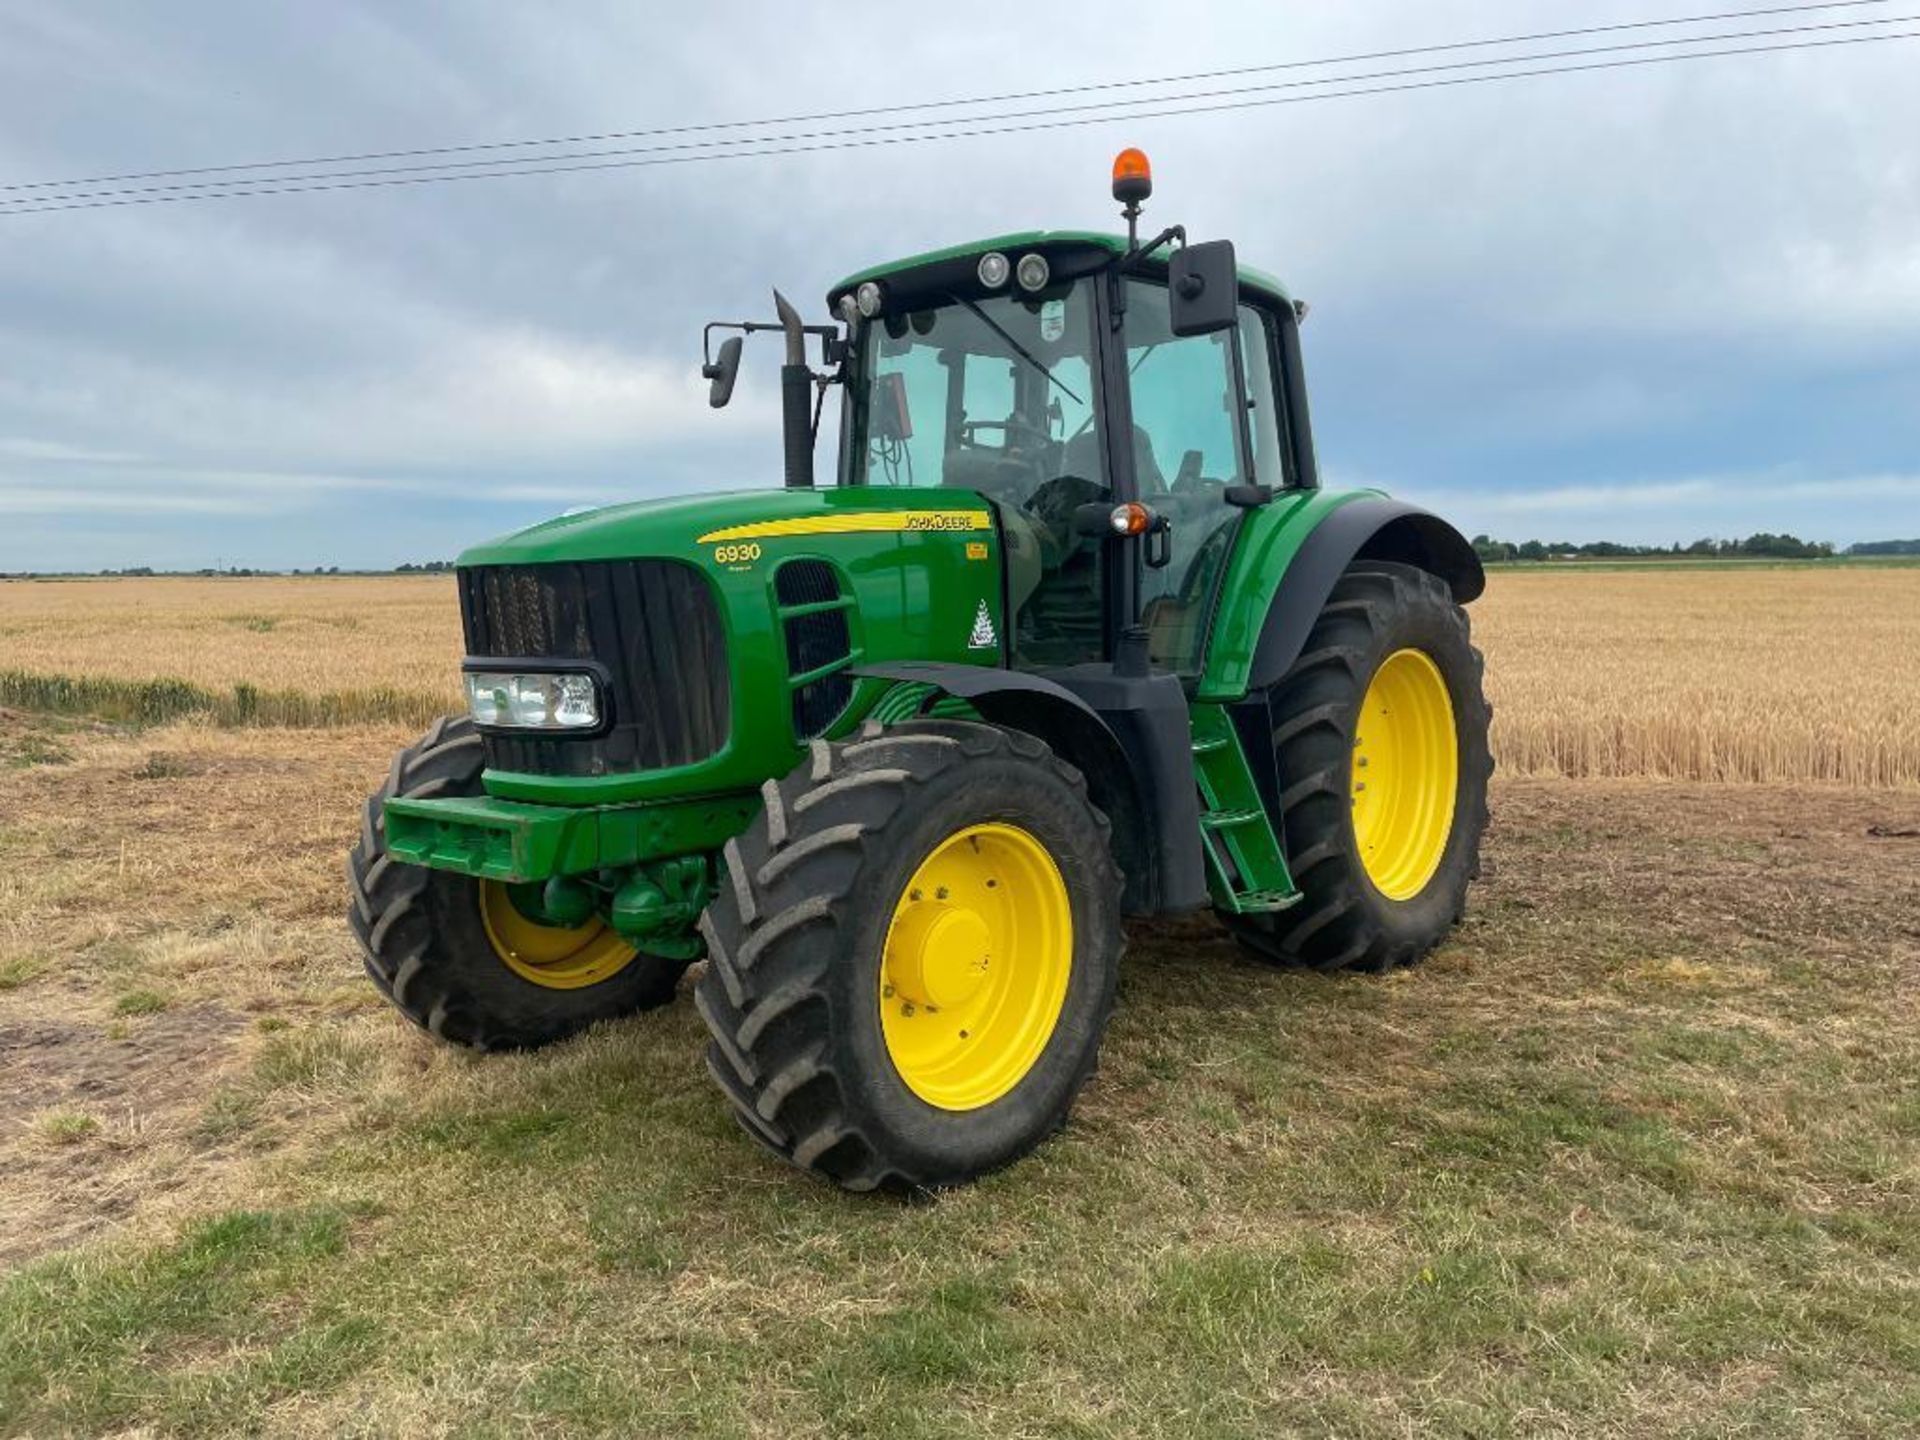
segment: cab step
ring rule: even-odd
[[[1290,877],[1283,852],[1231,720],[1224,706],[1196,702],[1190,710],[1195,781],[1200,795],[1202,840],[1207,859],[1209,884],[1216,907],[1233,914],[1269,913],[1286,909],[1302,898]]]

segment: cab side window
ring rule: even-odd
[[[1140,498],[1170,523],[1168,564],[1140,569],[1141,614],[1153,663],[1186,675],[1198,669],[1214,592],[1241,513],[1224,502],[1226,487],[1243,481],[1247,470],[1242,420],[1246,407],[1235,364],[1233,331],[1178,338],[1171,333],[1168,295],[1164,286],[1130,280],[1126,314],[1127,360],[1135,462]]]
[[[1293,484],[1286,421],[1277,384],[1277,338],[1271,318],[1255,306],[1242,304],[1239,309],[1239,333],[1245,380],[1245,397],[1253,455],[1253,480],[1262,485],[1280,488]]]

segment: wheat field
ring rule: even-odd
[[[1470,615],[1486,659],[1496,758],[1507,773],[1576,777],[1641,777],[1920,788],[1920,568],[1832,568],[1496,571]],[[0,584],[0,703],[152,721],[199,713],[218,723],[421,722],[456,705],[460,632],[452,583],[446,577],[49,580]]]

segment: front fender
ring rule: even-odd
[[[1228,703],[1277,682],[1291,667],[1340,575],[1358,559],[1393,560],[1427,570],[1448,581],[1457,603],[1469,603],[1484,591],[1484,571],[1470,544],[1453,527],[1425,510],[1375,491],[1332,492],[1315,490],[1285,493],[1249,515],[1228,566],[1196,696],[1199,700]]]
[[[1206,903],[1207,895],[1186,701],[1178,679],[1166,673],[1124,678],[1102,663],[1063,668],[1046,675],[984,667],[906,662],[863,666],[860,675],[932,686],[969,702],[985,721],[1036,735],[1084,776],[1092,802],[1110,819],[1115,857],[1125,877],[1124,907],[1130,915],[1190,910]]]

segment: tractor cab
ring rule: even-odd
[[[1040,668],[1112,656],[1125,627],[1144,624],[1153,663],[1187,676],[1197,670],[1210,604],[1241,510],[1296,482],[1303,468],[1289,453],[1276,356],[1294,312],[1285,295],[1245,285],[1226,326],[1201,333],[1179,332],[1164,258],[1138,255],[1120,236],[1048,232],[1003,237],[852,277],[831,296],[851,323],[839,482],[852,486],[935,487],[976,491],[993,503],[1007,546],[1014,664]]]
[[[1178,225],[1143,243],[1134,226],[1152,183],[1144,154],[1130,149],[1115,163],[1114,196],[1125,202],[1128,234],[1049,230],[1003,235],[869,268],[840,281],[827,297],[846,334],[816,327],[833,368],[810,376],[822,396],[830,383],[845,391],[836,484],[843,487],[974,492],[989,502],[1005,545],[1011,664],[1034,669],[1113,658],[1127,629],[1143,625],[1151,664],[1191,680],[1200,668],[1214,597],[1243,511],[1315,482],[1297,329],[1303,311],[1271,276],[1236,266],[1230,242],[1189,245]]]

